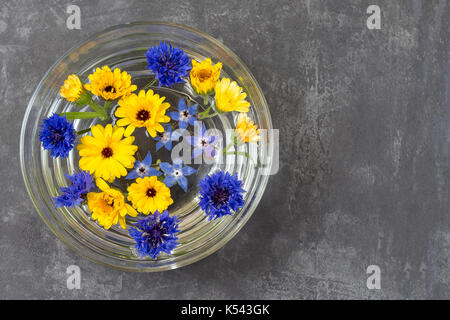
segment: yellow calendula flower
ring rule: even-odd
[[[166,123],[170,121],[169,116],[165,115],[166,110],[170,107],[170,103],[164,102],[165,97],[161,97],[157,94],[154,94],[152,90],[145,91],[141,90],[138,95],[134,94],[129,95],[119,100],[119,107],[114,114],[120,119],[115,123],[119,126],[128,126],[125,132],[125,136],[128,136],[132,134],[136,127],[146,127],[147,131],[152,137],[156,136],[157,132],[164,132],[164,129],[161,123]]]
[[[192,68],[190,72],[190,78],[191,84],[196,93],[202,95],[207,95],[213,91],[218,81],[222,67],[222,63],[218,62],[217,64],[213,65],[211,59],[207,58],[199,63],[198,61],[192,60]]]
[[[136,85],[132,85],[131,80],[131,76],[125,71],[121,72],[119,68],[114,69],[112,72],[108,66],[105,66],[101,69],[97,68],[95,72],[89,76],[90,83],[84,85],[85,88],[93,94],[101,97],[106,100],[114,100],[129,94],[137,89]]]
[[[80,97],[83,91],[83,86],[78,76],[74,74],[68,76],[68,77],[64,82],[63,86],[61,87],[59,92],[62,97],[71,102],[76,102]]]
[[[246,93],[242,92],[242,88],[238,86],[235,81],[231,82],[229,78],[224,78],[216,84],[215,89],[215,105],[216,111],[221,112],[239,111],[240,112],[248,112],[250,103],[245,100],[247,96]]]
[[[259,135],[259,130],[256,124],[247,117],[246,113],[240,113],[238,117],[237,123],[235,131],[236,132],[239,139],[243,142],[255,142],[260,140],[261,138]]]
[[[99,178],[95,182],[102,192],[97,193],[93,192],[88,193],[87,198],[88,206],[92,213],[91,219],[99,221],[97,222],[106,229],[108,229],[119,222],[122,228],[126,229],[125,217],[127,214],[133,217],[137,216],[138,212],[125,202],[125,198],[121,191],[110,187],[103,179]]]
[[[162,212],[168,208],[173,202],[169,188],[162,182],[158,181],[156,176],[150,176],[152,177],[137,178],[135,183],[131,184],[128,188],[128,195],[127,199],[132,202],[133,207],[144,214],[147,215],[156,211]]]
[[[132,144],[135,138],[131,137],[123,138],[125,129],[109,124],[104,127],[101,125],[96,125],[91,128],[91,132],[92,136],[86,135],[81,138],[80,143],[77,147],[80,157],[79,166],[82,170],[89,171],[96,178],[102,178],[110,182],[119,177],[127,175],[127,168],[133,168],[135,160],[134,155],[138,148],[137,146]]]

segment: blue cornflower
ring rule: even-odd
[[[43,120],[43,124],[41,125],[40,138],[44,149],[50,150],[50,154],[52,158],[61,157],[66,158],[74,146],[74,142],[76,138],[76,134],[74,129],[73,124],[67,121],[65,116],[60,116],[57,114],[53,114],[53,115]]]
[[[237,174],[231,175],[228,172],[218,171],[211,175],[204,177],[199,183],[200,202],[199,205],[208,216],[210,220],[219,218],[225,215],[231,215],[233,210],[235,212],[243,206],[245,202],[242,195],[245,191],[242,187],[242,182],[237,178]]]
[[[175,235],[175,233],[179,232],[178,225],[179,221],[176,216],[170,217],[167,210],[160,214],[157,210],[154,214],[139,220],[130,228],[129,233],[134,239],[136,242],[135,248],[137,249],[137,253],[142,257],[149,256],[154,259],[158,256],[160,252],[164,252],[170,255],[172,251],[178,244],[178,239]]]
[[[162,174],[162,173],[152,167],[152,157],[150,152],[148,152],[146,156],[142,162],[136,160],[133,170],[129,172],[125,179],[135,179],[139,177],[143,178],[147,176],[158,176]]]
[[[195,115],[197,111],[197,104],[193,105],[188,108],[186,104],[184,99],[180,99],[179,103],[178,104],[178,109],[177,111],[173,111],[168,114],[171,119],[179,122],[179,128],[183,130],[187,128],[188,124],[194,126],[194,121],[195,123],[196,119]]]
[[[167,125],[163,125],[164,129],[164,132],[157,132],[155,137],[152,138],[157,141],[156,146],[156,152],[164,146],[169,152],[172,148],[172,142],[174,139],[175,132],[172,132],[172,128],[170,124],[165,124]]]
[[[199,156],[203,153],[210,157],[215,157],[215,147],[218,142],[217,137],[213,136],[207,135],[206,131],[206,127],[202,123],[201,128],[198,124],[196,127],[196,132],[195,136],[191,136],[188,141],[194,148],[192,158],[195,158]]]
[[[188,166],[183,167],[181,159],[178,158],[173,161],[173,165],[171,165],[167,162],[160,163],[160,169],[164,172],[166,176],[163,181],[166,186],[170,188],[176,183],[187,193],[188,181],[186,177],[196,172],[196,170]]]
[[[80,171],[79,173],[75,173],[71,176],[67,174],[64,175],[69,181],[69,187],[62,187],[61,190],[62,194],[60,196],[53,198],[54,200],[55,207],[73,207],[81,204],[81,202],[85,200],[85,197],[90,191],[94,186],[93,181],[93,176],[87,171]]]
[[[170,43],[162,42],[157,46],[156,44],[146,52],[146,56],[148,63],[147,68],[151,70],[156,76],[159,82],[159,86],[165,86],[169,87],[176,83],[181,83],[183,82],[182,78],[188,76],[191,69],[192,68],[191,61],[188,56],[182,49],[173,47]]]

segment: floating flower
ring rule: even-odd
[[[49,150],[51,157],[55,158],[59,157],[66,158],[74,146],[74,142],[76,138],[76,134],[72,123],[71,123],[66,120],[66,116],[60,116],[57,114],[53,114],[53,115],[43,120],[43,124],[41,125],[40,138],[44,149]]]
[[[240,112],[248,112],[249,110],[250,103],[245,100],[247,96],[246,93],[242,92],[242,88],[238,86],[235,81],[231,82],[229,78],[224,78],[216,84],[215,89],[215,105],[216,111],[221,112],[239,111]]]
[[[152,157],[150,152],[148,152],[147,155],[142,162],[138,161],[135,162],[134,169],[127,174],[126,179],[135,179],[139,177],[144,178],[142,177],[151,176],[157,176],[161,175],[161,172],[152,167]]]
[[[192,60],[192,69],[190,72],[190,78],[191,84],[196,93],[200,95],[207,95],[213,91],[216,85],[219,78],[222,67],[222,63],[218,62],[217,64],[213,65],[211,59],[207,58],[199,63],[198,61]]]
[[[90,191],[93,187],[93,177],[89,172],[81,171],[80,173],[75,173],[71,176],[67,174],[64,175],[69,181],[69,187],[62,187],[61,190],[62,194],[60,196],[53,198],[54,200],[55,207],[64,207],[62,206],[70,207],[74,207],[75,205],[79,205],[85,200],[86,196]]]
[[[187,140],[194,148],[192,157],[195,158],[199,156],[203,153],[210,157],[215,157],[215,147],[218,142],[217,137],[208,135],[206,132],[206,128],[203,123],[201,126],[196,126],[197,130],[196,131],[196,135]]]
[[[74,74],[73,74],[68,76],[68,77],[64,82],[63,86],[61,87],[59,92],[62,97],[71,102],[76,102],[81,96],[84,90],[83,85],[80,80],[78,76]]]
[[[99,193],[91,192],[87,194],[88,207],[92,212],[91,218],[98,221],[98,223],[106,229],[108,229],[113,225],[119,223],[122,228],[126,229],[125,217],[127,214],[133,217],[137,216],[138,212],[125,202],[125,198],[121,191],[110,187],[103,179],[99,178],[95,182],[102,192]]]
[[[246,113],[240,113],[238,117],[237,123],[235,131],[237,135],[241,142],[256,142],[260,140],[261,138],[259,135],[259,129],[249,117],[247,117]]]
[[[231,175],[227,172],[219,171],[207,176],[199,182],[200,201],[199,205],[208,216],[210,220],[219,218],[225,215],[229,215],[241,208],[245,203],[242,195],[245,191],[242,187],[242,182],[237,178],[237,174]]]
[[[197,104],[192,105],[188,108],[186,104],[184,99],[183,98],[179,100],[178,106],[178,110],[170,112],[169,115],[171,119],[179,122],[179,128],[183,130],[187,128],[188,124],[192,125],[193,126],[196,119],[195,115],[197,111]]]
[[[116,109],[115,115],[120,118],[117,122],[117,126],[128,126],[125,132],[125,136],[131,135],[134,131],[136,127],[145,127],[151,136],[155,137],[157,132],[164,132],[164,129],[161,123],[166,123],[170,121],[169,116],[165,115],[166,110],[170,107],[170,103],[164,102],[165,97],[161,97],[157,94],[154,94],[152,90],[145,91],[141,90],[138,95],[132,94],[119,100],[119,108]]]
[[[156,76],[159,82],[159,86],[165,86],[169,87],[176,83],[182,83],[183,79],[182,78],[187,76],[192,67],[189,58],[182,49],[173,47],[172,45],[162,41],[158,46],[156,45],[148,49],[146,56],[148,63],[147,68],[151,70]]]
[[[90,83],[84,85],[85,88],[93,94],[101,97],[106,100],[114,100],[129,94],[137,89],[137,85],[132,85],[131,80],[131,76],[125,71],[121,72],[119,68],[114,69],[112,72],[108,66],[105,66],[101,69],[97,68],[95,72],[89,76]]]
[[[135,248],[136,248],[138,254],[142,257],[149,256],[154,259],[162,252],[164,252],[170,255],[175,247],[178,245],[177,238],[175,234],[179,232],[178,225],[178,220],[176,216],[170,217],[167,210],[160,214],[157,210],[153,215],[138,220],[129,231],[129,234],[133,237],[136,242]]]
[[[156,152],[164,146],[169,152],[172,148],[172,142],[175,138],[173,137],[178,136],[179,138],[179,134],[175,134],[175,132],[172,132],[172,128],[169,123],[165,125],[163,125],[164,129],[164,132],[157,132],[156,136],[153,139],[157,141],[156,146]]]
[[[90,128],[92,136],[88,135],[82,137],[80,143],[77,147],[80,156],[79,167],[83,170],[89,170],[97,178],[101,177],[111,183],[116,178],[127,175],[127,168],[132,168],[135,161],[134,155],[138,147],[132,144],[135,138],[133,136],[122,139],[125,129],[109,124],[104,127],[101,125],[96,125]]]
[[[134,208],[146,215],[159,211],[161,212],[167,209],[173,202],[171,197],[170,190],[165,184],[157,180],[156,175],[151,177],[137,178],[135,183],[131,184],[128,188],[128,195],[127,199],[132,202]]]
[[[173,162],[173,165],[171,165],[167,162],[160,163],[160,169],[164,172],[166,176],[163,181],[166,186],[170,188],[176,183],[187,193],[188,181],[186,177],[196,172],[196,170],[188,166],[183,167],[181,159],[176,158]]]

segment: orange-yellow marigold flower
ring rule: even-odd
[[[231,82],[231,80],[227,78],[223,78],[221,81],[216,84],[215,89],[215,105],[216,111],[221,112],[239,111],[240,112],[248,112],[249,110],[250,103],[244,99],[248,96],[243,91],[241,87],[239,87],[235,81]]]
[[[119,107],[114,114],[119,118],[122,118],[117,121],[117,126],[128,126],[125,132],[125,136],[131,135],[134,131],[136,127],[146,127],[147,131],[152,137],[156,136],[157,132],[164,132],[164,129],[161,123],[166,123],[170,121],[169,116],[165,115],[166,110],[170,107],[170,103],[164,102],[165,97],[161,97],[157,94],[154,94],[152,90],[145,91],[141,90],[138,95],[132,94],[119,100]]]
[[[259,135],[259,130],[256,124],[247,117],[246,113],[240,113],[238,117],[237,123],[235,131],[238,135],[237,135],[239,139],[243,142],[255,142],[260,140],[261,138]]]
[[[200,62],[198,62],[193,59],[192,62],[192,68],[190,72],[190,78],[191,84],[196,93],[202,95],[207,95],[213,91],[218,81],[222,67],[222,63],[218,62],[217,64],[213,65],[211,59],[208,58]]]
[[[71,102],[76,102],[80,97],[83,91],[83,86],[78,76],[74,74],[68,76],[68,77],[64,82],[63,86],[61,87],[59,92],[62,97]]]
[[[108,229],[113,225],[119,223],[122,228],[126,230],[126,225],[125,218],[127,214],[133,217],[137,216],[138,212],[125,202],[125,198],[121,191],[110,187],[105,181],[100,178],[95,181],[102,192],[97,193],[93,192],[88,193],[87,198],[88,206],[92,213],[91,219],[99,221],[97,222],[106,229]]]
[[[162,182],[158,181],[156,176],[150,176],[152,177],[137,178],[135,183],[131,184],[128,188],[128,195],[127,199],[132,202],[133,207],[144,214],[147,215],[156,211],[162,212],[168,208],[173,202],[169,188]]]
[[[96,125],[91,128],[91,132],[92,136],[88,135],[82,137],[80,143],[77,147],[80,157],[79,166],[82,170],[89,171],[96,178],[100,177],[111,183],[116,178],[127,175],[127,168],[133,168],[135,160],[134,155],[138,148],[137,146],[133,144],[135,137],[127,137],[122,140],[125,129],[109,124],[104,127],[101,125]]]
[[[131,76],[125,71],[121,72],[119,68],[114,69],[112,72],[108,66],[105,66],[101,69],[97,68],[95,72],[89,76],[90,83],[84,85],[85,88],[93,94],[101,97],[106,100],[114,100],[129,94],[137,89],[136,85],[132,85],[131,80]]]

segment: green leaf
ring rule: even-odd
[[[104,115],[97,112],[67,112],[66,113],[62,113],[58,114],[61,116],[65,115],[67,119],[71,120],[76,119],[85,119],[100,118]]]

